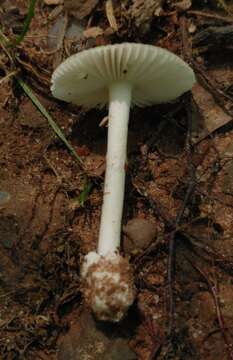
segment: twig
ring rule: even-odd
[[[185,236],[186,240],[191,244],[191,246],[195,248],[193,249],[194,253],[201,257],[208,262],[214,258],[215,262],[215,264],[221,268],[224,271],[231,275],[233,274],[233,258],[230,257],[226,258],[226,256],[214,250],[210,247],[209,246],[204,244],[204,240],[199,236],[198,238],[192,234],[192,235],[184,231],[181,233]],[[200,253],[195,249],[200,249],[202,253]],[[206,255],[203,254],[204,251]]]
[[[15,68],[15,66],[13,58],[10,52],[7,48],[9,46],[10,42],[9,40],[0,29],[0,44],[3,50],[6,54],[10,61],[11,65],[11,69]]]
[[[222,97],[233,102],[233,97],[225,93],[225,92],[218,88],[216,82],[209,77],[206,73],[206,69],[201,65],[197,63],[197,62],[193,60],[192,64],[195,69],[200,75],[204,81],[203,84],[203,86],[207,88],[208,91],[210,91],[216,101],[223,109],[226,113],[232,116],[232,112],[231,114],[225,107],[218,97],[217,94]]]
[[[200,269],[196,264],[193,264],[191,260],[187,259],[194,268],[200,273],[207,284],[208,286],[214,301],[216,313],[219,325],[223,339],[227,349],[229,360],[233,360],[233,355],[232,344],[229,343],[225,330],[226,329],[223,316],[221,310],[219,302],[219,298],[216,284],[212,283],[210,279],[208,277],[204,270]]]
[[[233,102],[233,98],[222,90],[217,86],[216,82],[207,75],[206,70],[202,65],[198,64],[192,56],[192,47],[188,37],[187,26],[187,20],[185,16],[181,16],[180,23],[182,41],[183,49],[183,53],[185,60],[191,64],[196,72],[199,74],[200,79],[199,79],[203,87],[207,89],[211,93],[214,98],[216,102],[223,110],[228,115],[232,116],[232,112],[227,109],[224,102],[222,98],[224,98]],[[232,21],[233,23],[233,18]]]
[[[187,10],[187,14],[198,16],[206,17],[209,18],[222,21],[228,23],[233,23],[233,18],[231,17],[226,17],[216,14],[209,13],[200,11],[193,10],[189,10],[188,12]]]
[[[185,60],[186,61],[192,63],[192,47],[190,41],[188,37],[187,26],[187,20],[185,16],[181,16],[180,20],[181,36],[182,45],[183,51],[183,56]]]
[[[180,226],[184,212],[190,197],[195,187],[196,183],[195,170],[192,163],[191,154],[191,123],[190,102],[190,97],[188,94],[185,98],[188,120],[188,129],[186,141],[186,149],[188,164],[188,169],[190,180],[189,185],[184,198],[183,204],[178,213],[175,222],[175,229],[171,232],[169,242],[169,249],[167,269],[168,293],[169,297],[168,302],[169,314],[168,337],[172,341],[172,337],[174,328],[174,319],[175,307],[173,287],[174,280],[175,256],[175,235],[178,227]],[[185,57],[190,57],[189,45],[187,36],[183,36],[186,34],[185,30],[186,24],[186,20],[183,16],[181,20],[182,38],[183,48],[185,52]]]
[[[174,277],[175,257],[175,235],[178,227],[180,226],[185,209],[190,198],[194,190],[196,183],[195,174],[195,170],[192,164],[191,157],[191,143],[190,145],[191,137],[191,115],[189,109],[188,112],[188,130],[186,142],[187,156],[188,164],[188,168],[190,179],[189,185],[187,190],[185,196],[182,206],[179,211],[176,218],[175,224],[175,228],[173,232],[171,232],[169,242],[169,250],[167,270],[168,289],[169,299],[169,315],[168,336],[171,340],[174,328],[174,318],[175,306],[173,288]],[[187,110],[189,107],[189,103],[187,103]],[[186,101],[189,100],[186,96]]]
[[[50,79],[44,75],[42,73],[41,69],[38,70],[29,63],[23,60],[18,56],[16,56],[16,61],[22,65],[24,69],[28,73],[33,77],[47,88],[50,86]]]
[[[14,70],[10,72],[5,76],[1,79],[0,80],[0,84],[1,86],[4,82],[8,81],[11,77],[15,76],[18,72],[17,70]]]

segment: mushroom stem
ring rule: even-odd
[[[125,180],[127,146],[128,125],[131,99],[132,87],[128,82],[120,81],[112,84],[109,89],[109,111],[108,134],[108,139],[106,165],[104,192],[98,247],[98,252],[101,256],[116,251],[120,245],[121,226],[123,207]]]

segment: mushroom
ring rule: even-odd
[[[185,92],[191,89],[195,81],[195,77],[191,68],[177,56],[166,50],[155,46],[132,43],[122,43],[113,45],[101,46],[83,51],[68,58],[55,70],[52,76],[52,93],[56,98],[88,107],[104,106],[109,103],[107,157],[102,211],[97,252],[91,252],[85,256],[81,273],[82,277],[85,281],[85,296],[98,320],[118,321],[122,319],[128,308],[133,302],[135,293],[129,261],[119,254],[121,234],[121,226],[123,206],[125,181],[128,125],[130,108],[134,105],[142,107],[154,104],[163,103],[173,100]]]

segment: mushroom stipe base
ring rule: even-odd
[[[109,253],[108,255],[102,256],[95,252],[91,252],[85,256],[82,269],[82,278],[84,282],[84,296],[87,302],[92,309],[96,317],[101,320],[117,322],[123,318],[129,306],[133,303],[135,295],[135,290],[132,271],[128,259],[124,258],[118,253]]]

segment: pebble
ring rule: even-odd
[[[127,224],[123,227],[123,231],[126,236],[124,238],[123,243],[124,251],[128,254],[138,250],[143,250],[147,248],[157,235],[157,229],[156,224],[149,220],[142,218],[134,218],[130,220],[129,220]]]

